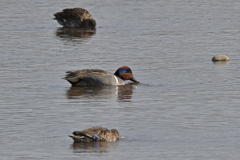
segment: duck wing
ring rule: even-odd
[[[81,131],[74,131],[72,134],[74,135],[69,135],[69,137],[70,137],[76,142],[88,142],[101,141],[105,141],[105,137],[103,136],[102,138],[102,133],[107,133],[105,132],[110,131],[106,128],[100,127],[91,127],[93,128],[89,128]]]
[[[92,15],[86,10],[81,8],[74,8],[70,9],[65,9],[61,12],[56,13],[53,15],[57,18],[56,19],[63,21],[70,21],[75,20],[73,21],[78,21],[82,22],[85,19],[92,19]]]
[[[97,135],[101,133],[101,132],[108,131],[108,129],[103,127],[97,126],[99,127],[94,127],[90,128],[80,131],[75,131],[74,130],[73,135],[83,136],[94,137],[92,136]]]
[[[67,80],[69,82],[73,85],[86,86],[93,86],[108,85],[112,85],[116,80],[115,81],[115,76],[111,73],[107,71],[103,70],[95,69],[84,69],[86,70],[69,71],[65,73],[67,73],[65,77],[63,79]]]

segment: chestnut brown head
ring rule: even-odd
[[[139,83],[140,82],[136,80],[133,76],[132,72],[130,68],[126,66],[121,66],[121,67],[117,69],[117,71],[113,74],[124,80],[131,80],[131,81]]]

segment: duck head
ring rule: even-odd
[[[115,75],[119,77],[124,80],[130,80],[134,82],[140,83],[140,82],[136,80],[133,76],[132,72],[130,68],[126,66],[120,66],[122,67],[118,68],[114,74]]]
[[[86,28],[91,29],[96,29],[96,21],[93,19],[85,19],[84,21],[83,19],[83,24],[84,24]]]
[[[117,139],[121,138],[120,137],[119,132],[115,129],[111,129],[112,132]]]

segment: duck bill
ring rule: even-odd
[[[130,79],[128,80],[130,80],[137,83],[141,83],[138,81],[133,77]]]

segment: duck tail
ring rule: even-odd
[[[77,84],[80,80],[77,76],[75,72],[71,71],[67,71],[66,73],[67,73],[65,77],[61,79],[65,79],[66,80],[73,85],[73,86]]]
[[[68,136],[74,140],[74,142],[84,142],[84,136],[80,136],[70,135]]]
[[[73,82],[69,80],[65,77],[63,78],[61,78],[67,80],[72,86],[76,86],[78,82]]]

